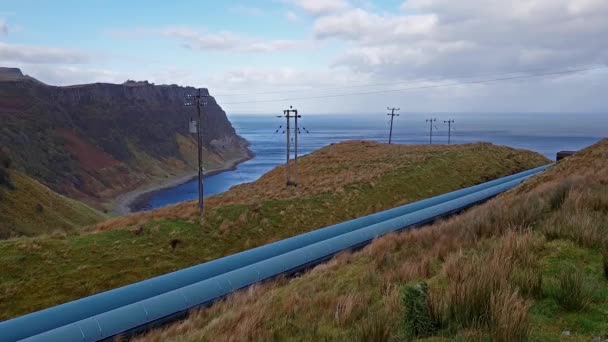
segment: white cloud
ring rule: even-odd
[[[287,20],[290,22],[295,23],[293,22],[298,22],[300,19],[296,13],[292,11],[287,11],[286,16]]]
[[[26,45],[4,43],[0,42],[0,61],[5,62],[9,62],[39,64],[80,64],[90,62],[90,56],[81,52],[58,48],[45,47]]]
[[[254,68],[242,67],[240,68],[234,68],[213,76],[209,81],[218,85],[224,94],[228,88],[232,87],[233,89],[258,87],[292,87],[314,89],[321,86],[325,87],[350,84],[353,82],[363,82],[369,79],[340,70],[323,69],[307,70],[296,68],[285,67],[267,68]]]
[[[434,14],[399,16],[391,17],[374,14],[362,9],[358,8],[330,16],[325,16],[318,19],[315,23],[314,28],[315,36],[320,39],[330,38],[332,37],[353,40],[359,40],[366,44],[374,44],[374,45],[405,38],[415,35],[421,35],[430,33],[434,28],[437,23],[437,18]]]
[[[47,65],[41,64],[23,64],[19,63],[15,65],[20,68],[24,74],[27,74],[47,84],[52,85],[65,86],[69,85],[95,83],[97,82],[116,83],[121,83],[129,79],[128,75],[110,70],[76,66]]]
[[[338,52],[330,66],[334,69],[300,74],[294,70],[243,70],[227,72],[224,76],[227,84],[252,91],[246,84],[277,89],[311,84],[310,88],[321,87],[338,73],[342,76],[332,84],[338,86],[356,83],[376,83],[411,80],[429,84],[451,83],[495,76],[501,77],[543,71],[563,70],[573,67],[608,64],[608,41],[603,39],[608,33],[608,2],[604,0],[516,0],[507,2],[500,0],[409,0],[404,2],[398,12],[384,12],[373,6],[356,6],[354,1],[325,11],[314,6],[330,3],[311,2],[301,9],[314,16],[313,35],[319,40],[332,39],[345,41],[345,48]],[[373,110],[379,101],[398,105],[407,103],[410,110],[553,111],[573,110],[583,105],[584,110],[599,110],[606,107],[597,92],[607,83],[597,80],[607,73],[589,72],[576,77],[559,76],[493,83],[353,97],[322,100],[325,108],[342,110],[345,102],[352,109]]]
[[[515,71],[542,68],[561,68],[584,65],[608,64],[608,40],[604,39],[608,31],[608,2],[600,0],[516,0],[512,1],[492,0],[407,0],[401,7],[401,14],[376,13],[359,8],[326,15],[317,19],[313,27],[316,39],[336,38],[353,42],[352,46],[336,58],[334,65],[346,67],[356,72],[374,73],[379,76],[401,78],[442,76],[448,78],[453,74]]]
[[[297,49],[303,49],[311,47],[312,43],[307,41],[283,39],[265,40],[258,38],[251,37],[226,31],[222,32],[209,32],[183,27],[170,27],[159,30],[161,34],[166,37],[178,39],[182,42],[184,46],[193,49],[227,51],[246,53],[260,53],[281,51]]]
[[[342,11],[350,8],[350,4],[345,0],[287,0],[296,6],[303,10],[309,14],[316,16],[325,15]]]

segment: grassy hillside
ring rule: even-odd
[[[345,253],[297,278],[280,280],[245,290],[210,308],[198,311],[188,319],[142,337],[144,341],[201,341],[282,340],[381,341],[417,339],[429,341],[465,340],[498,341],[553,341],[562,340],[585,341],[605,340],[608,332],[608,140],[608,138],[560,163],[513,190],[462,214],[422,229],[383,237],[357,253]]]
[[[201,228],[196,222],[196,203],[190,202],[149,212],[109,220],[96,226],[91,233],[59,237],[29,238],[0,241],[0,294],[0,319],[4,319],[196,264],[297,234],[402,204],[486,181],[547,163],[545,158],[536,153],[488,144],[471,144],[456,146],[404,146],[355,141],[331,145],[300,159],[300,187],[285,189],[284,167],[276,168],[254,183],[240,185],[223,194],[210,197],[206,202],[206,222]]]
[[[108,218],[107,216],[86,205],[56,193],[33,179],[13,170],[10,174],[11,187],[0,186],[0,240],[16,236],[31,236],[49,233],[62,233],[76,230],[84,226],[94,224]]]

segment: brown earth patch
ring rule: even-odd
[[[116,166],[121,163],[121,162],[113,158],[112,156],[89,143],[84,140],[75,133],[66,129],[59,129],[55,132],[66,141],[66,149],[77,159],[84,170],[89,171],[96,171],[100,169]]]

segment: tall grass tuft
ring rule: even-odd
[[[539,298],[543,295],[542,286],[543,282],[542,271],[540,267],[535,267],[531,268],[518,268],[514,269],[511,275],[511,281],[519,290],[521,294],[528,297]]]
[[[403,318],[403,333],[407,339],[411,339],[419,337],[426,337],[432,335],[437,329],[437,324],[431,313],[428,297],[428,285],[424,282],[414,286],[405,286],[402,288],[401,299],[404,311]]]
[[[354,341],[369,342],[387,342],[391,340],[391,334],[390,322],[377,317],[369,319],[365,319],[359,327],[358,327]]]
[[[558,276],[557,283],[553,291],[553,296],[563,308],[569,311],[580,311],[586,308],[590,304],[593,295],[592,291],[586,283],[585,280],[585,276],[583,271],[574,267],[570,267]]]
[[[530,331],[530,326],[528,320],[528,315],[531,303],[522,298],[517,291],[508,287],[492,295],[490,303],[491,326],[491,330],[493,341],[503,342],[518,341],[527,341]]]
[[[336,309],[334,314],[336,323],[341,326],[347,325],[351,320],[354,312],[357,308],[362,306],[361,299],[357,295],[349,294],[350,295],[340,296],[337,300]]]
[[[570,191],[573,186],[573,182],[567,180],[561,183],[560,183],[550,192],[549,197],[549,202],[550,208],[554,211],[560,209],[566,200]]]

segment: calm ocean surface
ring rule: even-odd
[[[590,145],[602,138],[608,136],[608,114],[465,114],[461,113],[452,115],[444,114],[431,115],[437,118],[436,127],[438,131],[434,132],[433,143],[440,144],[447,143],[447,125],[442,122],[449,119],[455,119],[452,143],[465,143],[482,141],[536,151],[554,160],[556,152],[562,150],[577,150]],[[223,192],[235,185],[256,180],[263,174],[285,161],[285,135],[281,135],[282,129],[276,135],[274,131],[286,122],[272,114],[264,115],[229,115],[230,120],[238,133],[251,143],[251,148],[256,155],[254,159],[239,165],[237,169],[205,178],[205,196]],[[304,115],[299,121],[299,126],[308,129],[310,135],[303,131],[299,139],[299,155],[305,154],[332,143],[347,140],[373,140],[383,142],[388,141],[389,117],[384,113],[364,115]],[[393,142],[404,144],[429,144],[429,127],[425,119],[432,116],[425,114],[402,113],[395,120],[393,130]],[[197,198],[196,180],[181,185],[156,192],[138,209],[147,210]]]

